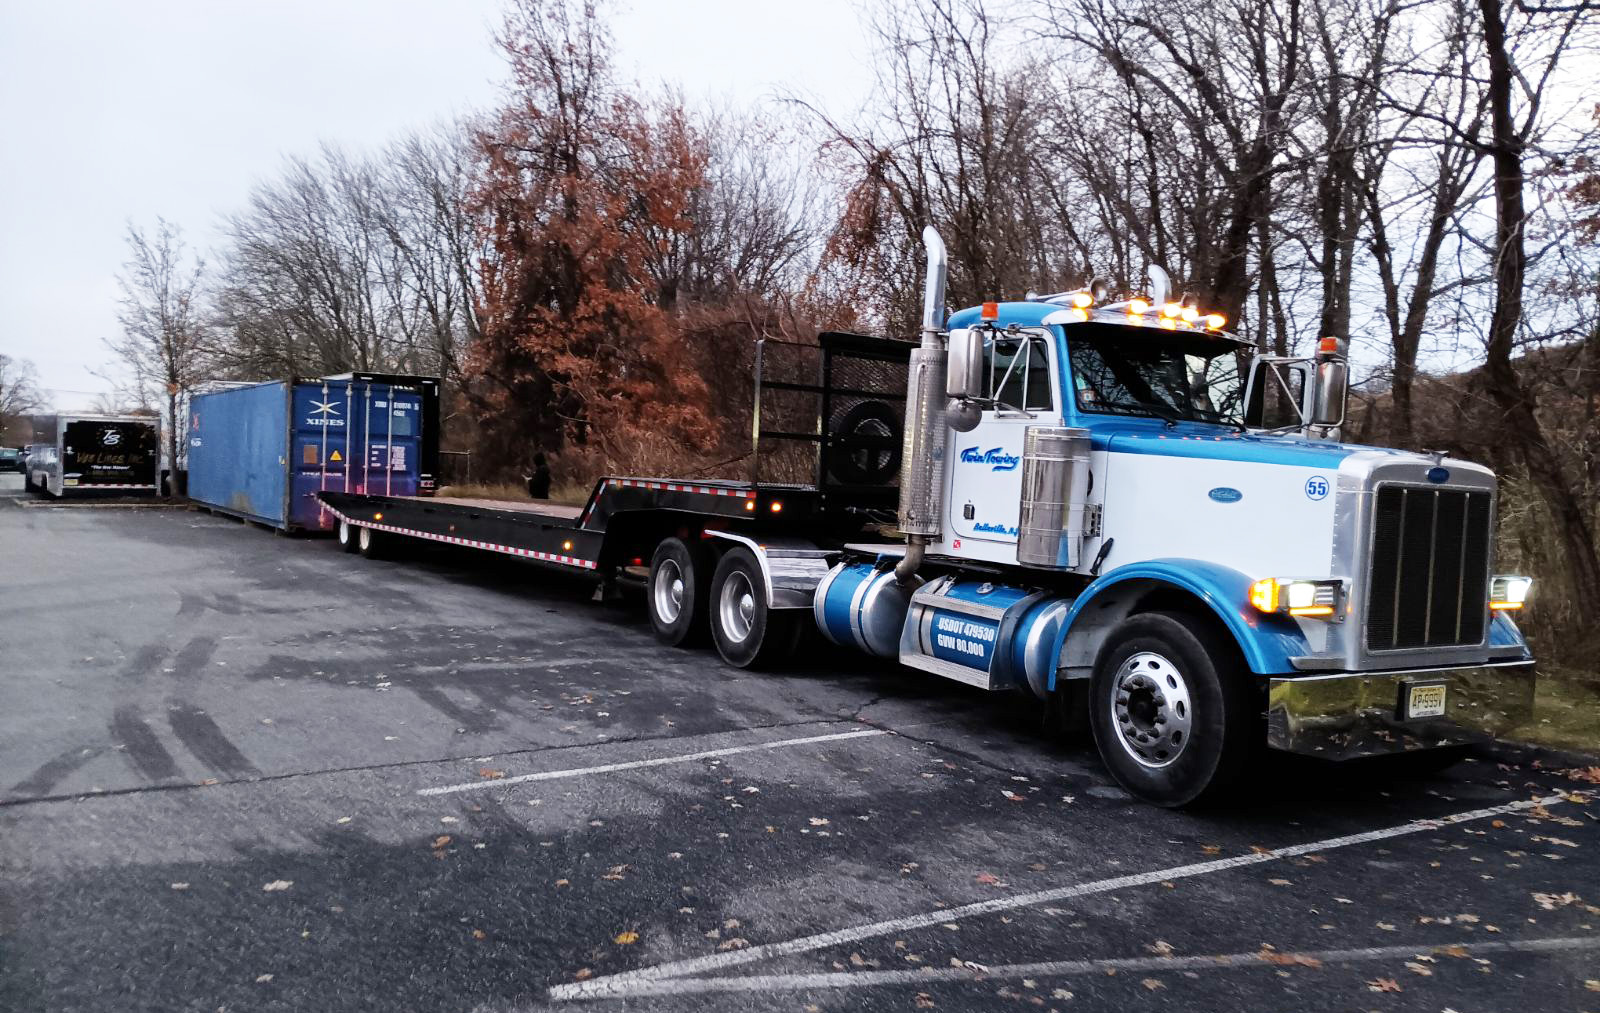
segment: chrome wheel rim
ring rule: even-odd
[[[370,528],[363,527],[359,529],[358,541],[360,549],[365,550],[370,549],[372,536]]]
[[[669,558],[661,560],[652,583],[652,600],[658,617],[665,625],[675,624],[682,613],[685,587],[682,571],[675,560]]]
[[[721,629],[731,643],[742,643],[750,636],[754,623],[756,609],[754,589],[747,575],[741,571],[733,570],[724,581],[719,597],[719,616]]]
[[[1110,704],[1111,716],[1119,741],[1126,752],[1143,766],[1154,769],[1169,766],[1180,757],[1189,744],[1193,717],[1190,693],[1181,671],[1166,657],[1150,652],[1139,652],[1126,659],[1115,673]]]
[[[341,520],[339,524],[338,533],[338,539],[341,545],[348,545],[350,541],[350,531],[348,523]]]

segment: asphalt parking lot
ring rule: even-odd
[[[1600,1010],[1600,787],[1563,772],[1473,759],[1426,778],[1386,764],[1343,769],[1279,758],[1261,763],[1255,797],[1227,811],[1167,812],[1135,803],[1109,782],[1090,748],[1045,742],[1026,704],[817,648],[779,674],[728,670],[709,652],[659,650],[640,611],[589,603],[586,588],[542,570],[439,548],[397,561],[362,561],[325,540],[287,538],[190,510],[0,504],[0,1010],[431,1010],[494,1013],[529,1010]],[[19,480],[4,475],[0,496],[19,496]]]

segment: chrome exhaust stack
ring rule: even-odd
[[[907,538],[907,552],[895,569],[896,576],[903,584],[910,581],[921,564],[927,543],[941,533],[942,484],[944,460],[946,373],[944,334],[947,257],[945,246],[936,230],[930,224],[922,233],[927,258],[921,343],[910,355],[900,483],[898,527]]]

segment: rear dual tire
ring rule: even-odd
[[[342,551],[349,553],[357,553],[359,546],[359,528],[342,519],[338,521],[337,532],[337,541]]]
[[[710,591],[710,623],[713,640],[724,661],[737,668],[769,668],[795,653],[802,629],[801,622],[811,614],[806,610],[770,608],[765,574],[754,554],[743,546],[736,546],[723,555],[715,570]]]

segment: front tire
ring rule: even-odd
[[[351,553],[358,551],[358,543],[359,537],[357,529],[347,521],[340,519],[337,528],[337,540],[340,547],[344,552]]]
[[[674,537],[661,541],[652,557],[647,588],[647,603],[654,632],[661,642],[670,646],[691,646],[704,641],[706,635],[708,607],[712,570],[710,554],[702,545]]]
[[[1120,785],[1140,799],[1166,808],[1214,801],[1228,792],[1238,780],[1250,751],[1259,711],[1250,692],[1249,677],[1232,646],[1199,620],[1186,614],[1155,612],[1128,617],[1111,632],[1097,659],[1090,694],[1090,722],[1101,758]]]
[[[728,551],[719,562],[711,584],[710,613],[712,635],[719,653],[728,664],[740,668],[766,668],[795,651],[801,629],[800,621],[811,614],[804,610],[772,610],[769,605],[763,572],[753,553],[742,545]]]

